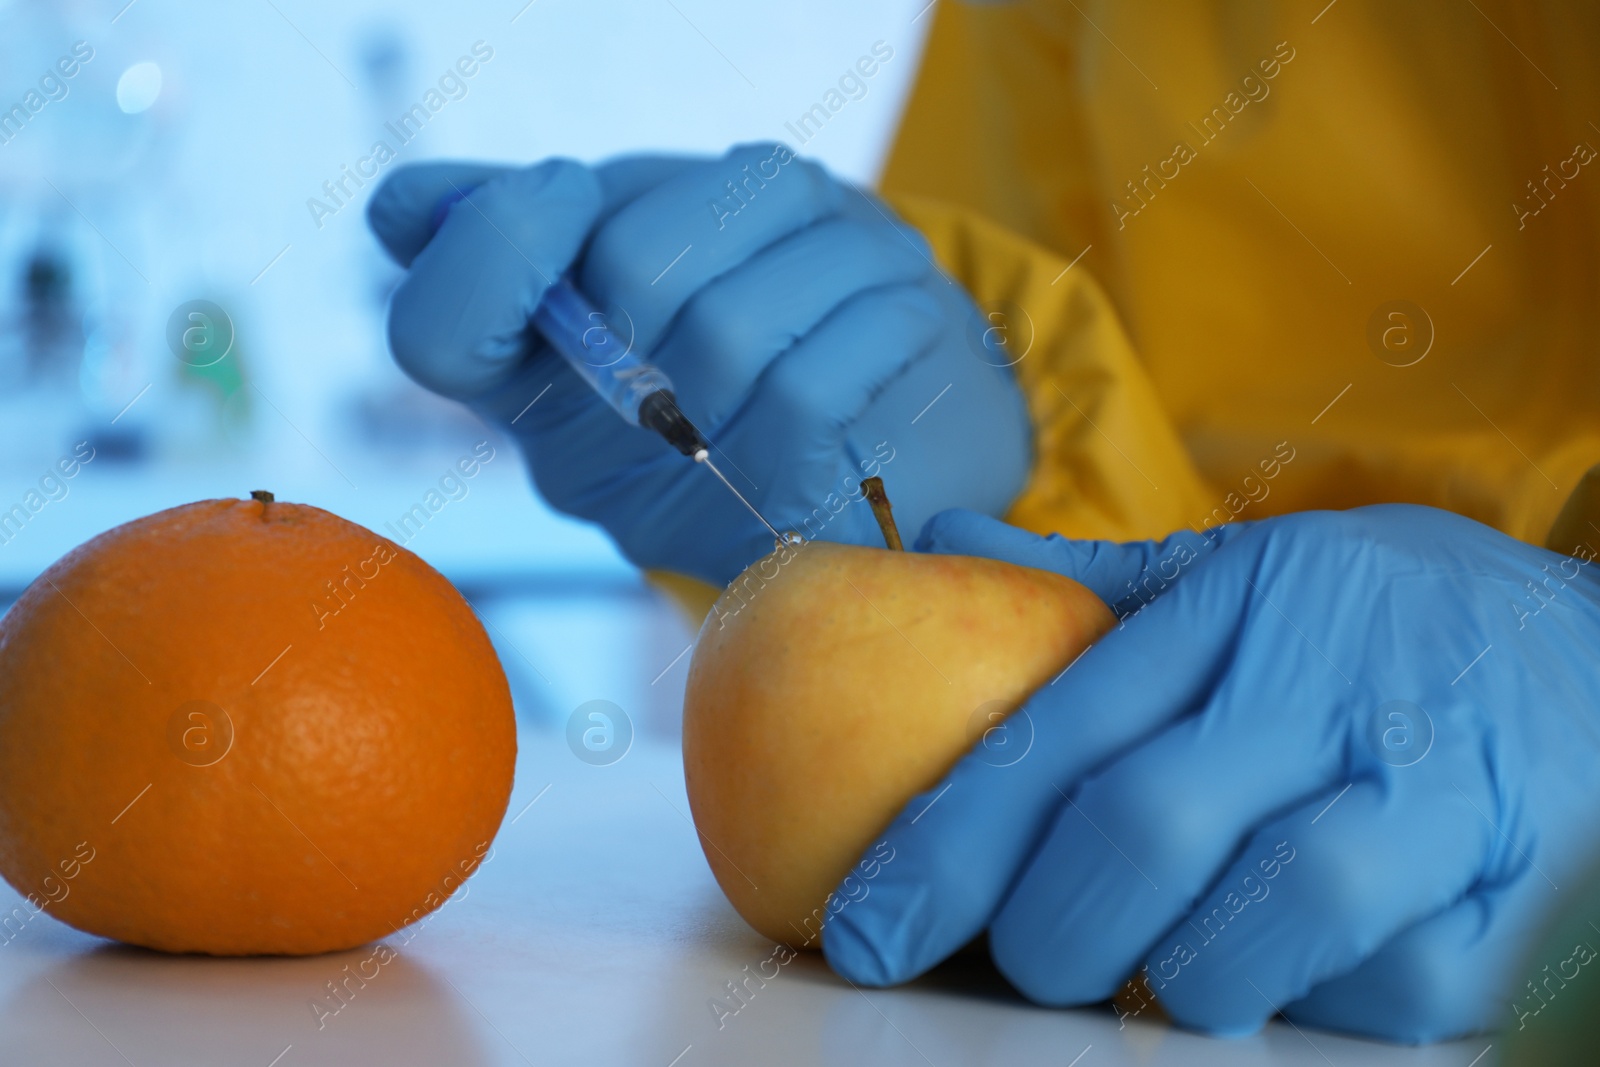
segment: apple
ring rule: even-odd
[[[1020,722],[999,730],[1004,718],[1116,623],[1105,604],[1086,588],[1058,574],[992,560],[812,542],[785,545],[752,566],[724,592],[700,630],[686,689],[683,743],[688,796],[707,859],[722,889],[741,916],[766,937],[792,946],[817,949],[827,908],[846,906],[831,894],[854,866],[860,894],[893,852],[873,847],[890,821],[917,793],[932,788],[980,738],[1000,760],[1023,759],[1032,731]]]

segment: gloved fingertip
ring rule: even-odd
[[[822,948],[825,959],[834,971],[855,984],[882,988],[896,983],[895,972],[870,938],[859,928],[851,914],[852,908],[847,907],[828,920],[822,931]]]
[[[384,179],[367,203],[365,215],[369,227],[390,256],[403,267],[408,267],[426,245],[434,232],[436,211],[441,198],[454,188],[471,188],[506,172],[508,168],[500,165],[450,161],[405,164]]]
[[[582,201],[598,205],[601,195],[601,184],[593,169],[580,161],[567,157],[550,157],[522,172],[534,179],[533,189],[540,191],[558,191]]]
[[[501,219],[499,226],[504,227],[506,217],[537,219],[542,231],[566,231],[578,240],[587,233],[600,208],[603,196],[599,180],[591,168],[577,161],[563,157],[552,157],[531,166],[506,172],[476,186],[454,183],[436,191],[436,204],[448,204],[450,214],[458,210],[474,211],[473,206],[461,207],[459,201],[470,198],[478,209]],[[495,203],[508,198],[509,202]]]
[[[1243,988],[1243,982],[1232,988],[1227,982],[1206,984],[1202,987],[1180,983],[1168,986],[1159,993],[1162,1008],[1175,1023],[1185,1029],[1213,1037],[1235,1039],[1246,1038],[1259,1032],[1276,1013],[1269,1003],[1259,997],[1259,989]]]
[[[513,168],[494,164],[447,162],[410,164],[399,169],[384,180],[367,205],[366,216],[370,228],[393,259],[408,269],[458,203],[482,189],[487,194],[501,188],[520,198],[538,198],[546,204],[545,214],[573,220],[586,232],[601,203],[600,184],[590,168],[577,161],[554,156],[529,167]]]
[[[854,186],[834,177],[821,163],[796,155],[790,165],[798,168],[808,183],[810,193],[817,207],[819,216],[839,211],[848,199],[861,195]]]
[[[365,210],[365,216],[368,226],[389,256],[403,267],[407,267],[425,242],[417,211],[413,210],[410,186],[412,164],[401,168],[384,179],[367,203]]]
[[[1238,1040],[1251,1037],[1259,1033],[1264,1028],[1265,1020],[1255,1023],[1236,1025],[1227,1024],[1214,1026],[1183,1023],[1184,1028],[1208,1037],[1232,1040]]]
[[[646,192],[675,177],[688,168],[702,161],[700,157],[684,155],[629,154],[604,161],[593,169],[603,195],[603,214],[609,215]]]
[[[977,556],[1029,567],[1054,571],[1076,578],[1081,554],[1079,545],[1055,535],[1046,538],[980,512],[962,509],[952,509],[936,515],[926,523],[917,543],[918,550],[942,554]]]
[[[914,543],[914,551],[939,554],[975,554],[975,546],[992,539],[991,527],[1000,523],[988,516],[967,509],[955,508],[938,512],[925,522]]]

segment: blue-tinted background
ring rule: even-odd
[[[91,535],[145,513],[196,499],[270,489],[283,499],[316,504],[379,530],[417,504],[478,441],[491,441],[496,457],[406,544],[453,578],[488,621],[524,719],[557,727],[587,699],[616,701],[645,735],[674,734],[692,627],[638,577],[596,529],[555,515],[539,502],[512,447],[461,410],[416,388],[389,361],[383,334],[384,303],[398,276],[366,230],[362,211],[377,179],[332,196],[324,189],[384,140],[399,153],[378,177],[406,162],[449,156],[527,162],[557,153],[591,161],[635,149],[717,152],[740,140],[796,140],[784,126],[807,110],[879,39],[896,55],[802,150],[862,182],[875,176],[917,63],[925,0],[752,5],[721,0],[554,0],[487,2],[240,0],[236,2],[0,0],[0,211],[0,512],[23,506],[0,531],[0,603],[8,602],[50,562]],[[233,342],[220,362],[176,358],[168,333],[175,310],[199,299],[221,308]],[[386,128],[417,103],[438,107],[408,144]],[[95,456],[69,480],[44,477],[83,441]],[[469,78],[439,80],[477,45],[493,55]]]

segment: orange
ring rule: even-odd
[[[486,858],[509,799],[515,755],[515,726],[509,690],[499,660],[471,608],[448,581],[415,555],[372,532],[315,507],[279,502],[260,492],[251,500],[208,500],[156,513],[96,536],[46,569],[0,622],[0,873],[27,901],[13,917],[44,911],[86,932],[160,950],[222,955],[315,953],[352,947],[391,933],[440,906]]]

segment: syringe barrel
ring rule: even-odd
[[[640,404],[652,394],[672,391],[672,381],[659,369],[642,361],[631,350],[631,338],[620,337],[603,315],[563,276],[547,290],[531,321],[549,343],[627,422],[640,425]]]

